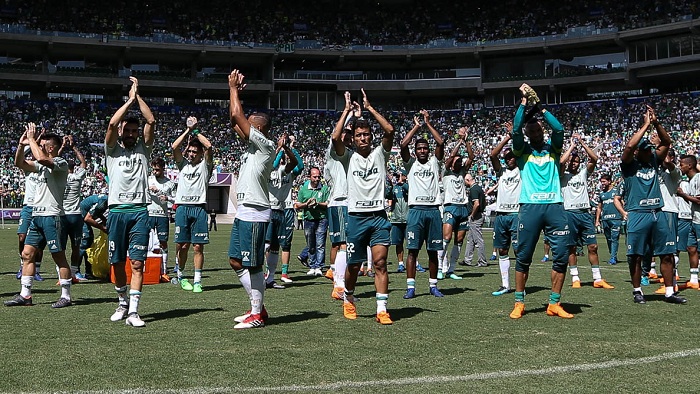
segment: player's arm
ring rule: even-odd
[[[600,226],[600,220],[602,211],[603,203],[601,198],[596,208],[595,221],[595,225],[596,227]]]
[[[346,123],[348,117],[352,110],[352,105],[350,92],[346,91],[344,94],[345,102],[345,106],[343,111],[335,127],[331,136],[333,147],[337,156],[341,157],[345,155],[346,148],[343,142],[342,137],[342,133]]]
[[[627,143],[623,151],[621,158],[622,164],[627,164],[631,163],[634,159],[634,153],[637,148],[637,146],[643,137],[650,125],[650,112],[647,110],[643,116],[643,123],[639,130],[635,132]]]
[[[445,168],[452,168],[453,163],[459,156],[460,150],[465,141],[463,135],[460,135],[460,137],[457,143],[453,148],[449,155],[445,161]]]
[[[444,158],[444,140],[438,131],[434,128],[430,122],[430,116],[427,110],[424,109],[419,112],[423,115],[424,123],[427,127],[436,142],[436,146],[434,152],[435,157],[441,162]]]
[[[72,136],[67,136],[68,143],[70,148],[72,148],[73,151],[75,155],[78,159],[80,163],[80,167],[83,169],[87,169],[87,163],[84,156],[74,143],[73,138]]]
[[[109,148],[116,146],[119,136],[119,129],[123,120],[132,104],[136,101],[136,97],[137,87],[138,87],[136,78],[130,77],[132,84],[128,95],[128,99],[114,114],[110,120],[105,138],[105,145]]]
[[[491,152],[489,157],[493,168],[496,173],[499,173],[502,169],[499,157],[502,151],[507,144],[512,138],[511,134],[513,129],[513,122],[507,122],[502,126],[507,130],[507,134]]]
[[[245,88],[244,80],[244,76],[239,70],[234,69],[229,76],[228,79],[230,95],[230,105],[229,112],[233,129],[243,140],[248,141],[250,136],[250,124],[245,116],[239,96],[239,92]]]
[[[25,149],[29,144],[25,132],[20,139],[15,154],[15,165],[26,172],[37,172],[33,161],[27,161],[25,157]]]
[[[62,144],[57,153],[56,156],[62,156],[62,155],[64,151],[69,145],[68,140],[68,136],[64,136],[62,139]]]
[[[525,144],[523,131],[523,127],[525,111],[525,107],[527,103],[526,91],[527,85],[523,83],[519,88],[522,96],[520,104],[516,112],[513,122],[512,136],[513,144],[513,151],[516,156],[520,156],[524,150]]]
[[[579,134],[578,136],[578,140],[580,144],[588,156],[587,171],[589,175],[593,173],[599,157],[594,150],[589,147],[583,140]]]
[[[32,154],[34,157],[35,161],[44,166],[53,169],[55,168],[53,159],[49,158],[48,156],[40,146],[36,138],[36,125],[33,123],[29,123],[26,130],[26,138],[31,149]]]
[[[700,204],[700,196],[693,196],[688,193],[687,193],[680,187],[678,187],[677,190],[676,194],[680,197],[682,198],[689,203]]]
[[[576,145],[578,134],[573,134],[571,140],[570,144],[567,149],[562,155],[559,162],[562,166],[566,164],[570,157]]]
[[[418,117],[414,116],[413,121],[414,119],[414,125],[412,129],[404,136],[400,143],[400,151],[401,157],[404,163],[408,163],[411,158],[409,147],[409,145],[413,138],[415,134],[422,126]]]
[[[155,138],[155,118],[152,112],[149,107],[146,103],[140,96],[137,89],[136,98],[140,111],[145,120],[146,124],[144,126],[143,130],[143,134],[144,144],[149,147],[152,146]],[[136,85],[138,85],[138,81],[132,77]]]
[[[287,174],[291,173],[297,168],[298,164],[298,158],[290,147],[286,144],[287,136],[283,135],[281,137],[283,141],[280,147],[282,151],[283,151],[287,158],[287,163],[284,170]],[[279,146],[279,139],[278,144]]]
[[[179,165],[184,159],[181,149],[181,145],[190,133],[190,128],[188,127],[183,132],[173,143],[171,147],[175,163]]]
[[[196,117],[189,117],[187,120],[187,127],[190,133],[202,144],[204,151],[204,157],[208,165],[211,166],[213,162],[213,151],[211,142],[203,135],[197,126],[198,125],[198,121]]]
[[[649,118],[650,124],[654,126],[659,138],[659,145],[656,150],[656,154],[657,158],[660,162],[664,162],[669,150],[672,143],[672,140],[670,136],[658,119],[653,108],[647,105],[647,107],[649,114]]]
[[[363,95],[363,105],[375,119],[377,121],[384,132],[382,138],[381,144],[385,152],[390,152],[392,148],[394,139],[395,131],[394,127],[377,111],[373,108],[368,100],[367,96],[364,89],[360,89]]]
[[[541,111],[544,117],[545,122],[550,126],[553,132],[551,136],[551,144],[555,152],[559,152],[563,149],[564,135],[564,129],[562,125],[554,115],[550,112],[543,108]]]
[[[627,220],[628,216],[627,210],[626,212],[624,208],[624,203],[621,196],[617,195],[619,196],[614,196],[614,198],[613,203],[615,207],[621,215],[623,219],[623,220]]]

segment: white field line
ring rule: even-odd
[[[655,363],[680,358],[700,356],[700,348],[699,348],[634,359],[614,360],[598,363],[587,363],[537,369],[526,369],[506,371],[500,371],[452,376],[432,376],[366,381],[343,381],[331,383],[312,385],[260,386],[200,387],[177,389],[159,389],[143,388],[119,390],[69,391],[25,392],[23,394],[45,394],[50,393],[61,394],[65,393],[92,394],[186,394],[196,393],[211,394],[237,392],[294,392],[327,391],[352,388],[361,388],[395,386],[434,384],[475,381],[504,379],[528,376],[551,375],[563,373],[583,372]]]

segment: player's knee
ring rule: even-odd
[[[588,245],[588,252],[590,253],[597,254],[598,252],[598,245],[596,244],[591,244],[593,245]]]
[[[508,256],[508,249],[506,248],[498,248],[498,252],[499,256],[506,257]]]
[[[177,246],[178,251],[183,250],[188,251],[190,248],[191,243],[178,243]]]
[[[229,263],[232,269],[237,270],[237,271],[243,269],[243,267],[241,261],[234,258],[230,258],[229,261]]]
[[[204,251],[204,245],[202,244],[194,244],[194,245],[193,249],[195,253],[203,253]],[[189,244],[188,245],[189,247]]]
[[[531,262],[525,262],[517,260],[516,261],[515,268],[516,272],[527,273],[525,274],[529,273],[530,266]]]
[[[568,265],[568,260],[563,260],[555,259],[552,264],[552,270],[558,273],[566,273]]]
[[[142,271],[144,266],[144,262],[139,260],[130,260],[131,264],[131,267],[132,271],[140,272]]]

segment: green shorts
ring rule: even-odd
[[[175,220],[175,243],[209,244],[209,235],[207,219],[207,213],[203,206],[197,205],[179,205],[176,211]]]
[[[514,250],[517,250],[518,215],[518,213],[497,213],[494,221],[493,232],[493,247],[499,249],[509,249],[512,243]]]
[[[328,217],[329,233],[330,239],[332,244],[347,243],[347,238],[346,230],[348,211],[348,206],[329,206],[327,215]]]
[[[17,234],[27,234],[31,223],[32,218],[32,214],[33,208],[30,206],[24,205],[21,210],[18,225]]]
[[[466,205],[449,204],[444,205],[442,219],[443,224],[448,224],[452,227],[453,231],[466,231],[468,228],[468,222],[469,214]]]
[[[285,219],[284,212],[280,210],[271,210],[271,215],[269,224],[267,227],[265,239],[266,243],[269,243],[271,250],[279,250],[280,246],[281,238],[284,237],[285,231]]]
[[[628,228],[627,235],[627,255],[639,255],[643,256],[650,253],[655,256],[672,254],[676,252],[676,248],[677,228],[672,228],[672,218],[669,217],[671,214],[658,210],[647,210],[645,211],[629,211],[627,223]]]
[[[586,210],[564,210],[567,218],[570,233],[570,237],[568,247],[580,245],[592,245],[597,244],[596,231],[594,224],[594,219],[591,213]]]
[[[82,229],[81,242],[79,247],[79,251],[81,258],[85,254],[87,250],[91,247],[94,242],[94,232],[91,226],[84,224]]]
[[[348,235],[347,250],[347,264],[361,264],[367,260],[367,246],[384,245],[388,247],[390,243],[390,234],[391,224],[388,219],[385,210],[366,213],[349,213],[348,218],[348,228],[353,229]]]
[[[149,229],[155,229],[157,233],[158,240],[161,242],[167,242],[169,239],[169,221],[167,217],[149,216]]]
[[[228,254],[230,258],[235,259],[240,261],[244,267],[262,267],[265,263],[265,238],[267,231],[268,222],[250,222],[241,220],[236,218],[232,227]]]
[[[565,273],[568,265],[568,241],[571,234],[567,228],[568,224],[562,204],[522,204],[520,210],[518,218],[518,234],[517,238],[518,246],[516,253],[516,271],[527,273],[532,262],[532,257],[539,240],[540,232],[545,231],[545,238],[549,238],[552,257],[552,270],[559,273]]]
[[[391,234],[391,245],[399,245],[403,246],[405,240],[406,232],[406,223],[392,223]]]
[[[25,241],[25,245],[29,245],[41,250],[47,247],[50,253],[57,253],[65,250],[68,236],[65,230],[65,216],[34,216],[30,222],[30,224]]]
[[[148,211],[144,208],[136,212],[120,212],[110,211],[107,219],[108,237],[109,244],[108,248],[110,264],[114,264],[126,261],[127,253],[131,260],[138,261],[145,261],[147,255],[149,242]]]
[[[295,209],[285,209],[284,214],[284,233],[280,240],[280,246],[283,251],[290,251],[291,249],[295,226],[296,214]]]
[[[420,250],[425,241],[427,251],[437,251],[443,249],[442,230],[442,222],[440,214],[439,207],[435,206],[409,206],[406,230],[407,240],[407,248],[410,250]]]

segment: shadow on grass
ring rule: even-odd
[[[168,311],[151,314],[141,317],[144,321],[148,322],[178,318],[187,317],[196,314],[204,312],[215,311],[224,311],[224,309],[219,307],[220,308],[204,308],[182,309],[176,309]]]
[[[96,304],[111,303],[116,304],[117,300],[117,297],[104,297],[102,298],[83,298],[75,300],[74,301],[74,305],[87,305]]]
[[[403,319],[408,319],[416,316],[421,313],[426,312],[436,312],[433,310],[416,307],[405,307],[403,308],[390,308],[390,314],[393,321],[399,321]]]
[[[548,288],[540,286],[527,286],[525,290],[526,294],[531,295],[529,294],[534,294],[541,291],[548,291],[551,289],[549,288]]]
[[[223,283],[217,285],[211,286],[207,285],[205,288],[207,292],[212,291],[229,290],[237,288],[241,288],[243,286],[239,283]]]
[[[466,288],[467,287],[463,287],[461,288],[440,288],[440,292],[447,296],[455,295],[464,293],[468,291],[475,291],[474,289]]]
[[[279,316],[273,316],[269,318],[266,324],[278,324],[298,322],[306,321],[314,319],[322,319],[331,316],[331,314],[323,312],[315,311],[308,311],[304,312]]]
[[[561,303],[564,310],[574,315],[582,313],[584,308],[590,308],[593,307],[589,304],[587,304]],[[526,309],[526,313],[541,313],[545,312],[547,308],[547,304],[546,304],[538,308],[532,309]]]
[[[32,294],[57,294],[60,292],[60,288],[52,289],[40,289],[32,288]],[[15,295],[20,293],[19,290],[17,291],[5,293],[0,294],[0,298],[11,297],[15,296]]]

